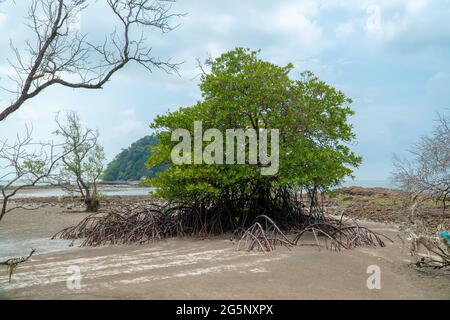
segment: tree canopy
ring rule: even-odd
[[[244,164],[235,165],[221,164],[193,164],[171,165],[167,170],[147,179],[148,184],[157,187],[156,194],[172,200],[198,203],[209,208],[219,205],[229,207],[228,214],[237,215],[253,212],[252,216],[270,212],[274,214],[282,206],[279,199],[283,198],[283,205],[288,204],[291,197],[301,190],[315,191],[338,185],[346,177],[352,174],[352,169],[360,164],[361,158],[354,154],[348,145],[356,139],[348,120],[353,113],[350,107],[351,101],[345,94],[322,81],[310,72],[303,72],[297,80],[290,77],[294,65],[279,66],[259,58],[257,52],[242,48],[238,48],[208,62],[211,71],[202,75],[200,85],[203,99],[194,105],[157,117],[151,126],[156,129],[158,141],[147,163],[148,168],[171,163],[171,151],[179,143],[171,139],[173,130],[184,128],[194,136],[194,121],[202,121],[203,131],[213,127],[224,133],[229,128],[254,129],[258,134],[257,141],[261,142],[260,129],[279,129],[279,169],[276,174],[267,176],[261,174],[262,162],[250,163],[248,158]],[[248,139],[242,150],[249,150]],[[203,148],[209,146],[211,141],[204,141]],[[241,146],[235,145],[234,153]]]

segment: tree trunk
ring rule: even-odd
[[[0,222],[1,222],[6,213],[7,206],[8,200],[9,199],[5,197],[3,200],[2,205],[0,212]]]
[[[86,212],[98,212],[99,206],[99,200],[95,198],[86,198],[84,202],[85,202],[86,208]]]

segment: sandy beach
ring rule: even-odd
[[[392,238],[395,243],[388,243],[386,248],[362,248],[342,252],[320,251],[315,247],[299,246],[292,249],[280,248],[271,253],[246,252],[236,251],[236,245],[226,237],[207,239],[174,239],[138,246],[114,246],[95,248],[81,248],[69,241],[49,240],[52,235],[63,228],[74,225],[85,217],[86,213],[69,211],[59,206],[49,206],[33,211],[18,210],[7,215],[0,225],[0,256],[10,256],[13,250],[16,255],[27,255],[32,245],[38,252],[27,262],[19,266],[10,284],[5,269],[0,270],[0,296],[7,299],[450,299],[450,275],[432,270],[417,270],[411,263],[411,258],[399,239],[397,225],[393,223],[364,222],[363,224]],[[369,290],[366,284],[368,276],[367,268],[372,265],[379,266],[381,271],[381,289]],[[68,289],[67,282],[74,267],[80,269],[81,280],[79,289]]]

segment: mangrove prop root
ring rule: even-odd
[[[290,248],[295,244],[288,239],[286,235],[282,232],[272,219],[262,214],[261,216],[257,217],[255,223],[244,232],[237,245],[237,250],[240,250],[244,249],[248,251],[257,250],[265,252],[273,251],[278,244]]]
[[[295,245],[299,244],[301,239],[306,233],[311,232],[314,234],[317,246],[321,247],[317,236],[322,236],[325,240],[325,245],[326,249],[337,251],[341,251],[343,249],[352,249],[358,247],[386,247],[385,243],[382,238],[383,238],[391,242],[394,242],[386,236],[375,232],[365,227],[360,226],[355,220],[344,221],[342,216],[339,220],[331,218],[323,217],[319,220],[306,226],[298,233],[293,241]]]
[[[9,283],[11,283],[12,277],[19,264],[23,263],[29,260],[36,250],[34,249],[32,249],[29,255],[25,257],[17,258],[12,258],[2,262],[0,262],[0,265],[2,265],[6,266],[8,271],[9,277]]]
[[[52,239],[58,238],[67,239],[83,239],[80,246],[96,246],[112,244],[142,244],[172,237],[195,235],[216,234],[224,233],[219,216],[212,216],[206,221],[199,211],[192,207],[169,204],[164,205],[154,204],[147,205],[123,206],[113,208],[107,213],[94,214],[81,221],[78,225],[64,229],[53,236]]]
[[[232,219],[222,211],[223,206],[205,206],[168,203],[146,203],[134,205],[123,205],[110,208],[106,213],[97,213],[87,217],[77,225],[63,230],[54,235],[52,239],[59,238],[71,240],[82,239],[81,246],[95,246],[121,244],[142,244],[173,237],[194,236],[207,237],[213,235],[222,235],[227,232],[234,232],[233,238],[238,240],[237,250],[254,250],[268,252],[275,250],[276,246],[282,246],[290,248],[296,245],[306,245],[299,242],[306,233],[312,233],[316,242],[314,245],[321,247],[320,239],[324,239],[326,248],[332,250],[352,249],[360,246],[385,247],[383,236],[359,225],[354,221],[344,221],[343,216],[339,219],[330,218],[325,216],[322,210],[316,209],[312,215],[311,210],[295,210],[283,215],[281,211],[274,213],[258,215],[252,220],[243,215],[239,220],[240,224],[236,225]],[[289,239],[285,234],[295,234],[294,240]]]
[[[330,250],[339,251],[343,249],[351,249],[364,246],[373,247],[386,247],[382,237],[392,242],[392,240],[385,236],[372,231],[370,229],[361,226],[353,220],[344,222],[342,217],[338,220],[324,217],[311,219],[308,220],[317,222],[304,226],[297,234],[293,240],[290,240],[278,227],[273,220],[266,216],[261,216],[256,219],[254,224],[246,230],[245,230],[240,239],[237,246],[238,250],[246,250],[250,251],[254,250],[268,252],[275,250],[275,246],[283,246],[289,248],[298,245],[313,245],[321,248],[319,237],[324,239],[326,249]],[[313,233],[316,244],[300,244],[300,239],[307,233]]]

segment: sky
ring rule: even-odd
[[[281,65],[291,62],[296,66],[291,77],[297,77],[302,71],[309,70],[353,99],[352,107],[356,114],[351,119],[357,138],[352,147],[355,152],[363,157],[363,164],[355,172],[357,180],[384,180],[389,178],[394,154],[403,155],[423,135],[431,131],[438,113],[450,112],[450,0],[245,0],[178,0],[172,7],[173,13],[187,13],[182,17],[173,19],[173,24],[178,26],[174,31],[164,34],[157,30],[150,31],[146,34],[155,56],[181,62],[180,75],[169,75],[156,69],[152,73],[137,65],[129,65],[101,90],[95,91],[69,89],[55,86],[23,105],[19,111],[0,123],[0,139],[14,139],[17,132],[23,131],[26,124],[33,126],[36,139],[49,140],[55,127],[54,118],[57,111],[76,110],[86,126],[98,129],[109,160],[136,140],[150,133],[149,125],[158,114],[195,104],[201,97],[198,86],[199,74],[196,58],[204,60],[238,47],[261,49],[261,57]],[[10,48],[10,39],[21,49],[26,40],[34,40],[33,36],[23,23],[30,1],[6,1],[0,7],[0,84],[6,88],[13,85],[7,77],[12,71],[7,61],[14,58]],[[89,7],[81,14],[77,28],[93,39],[102,39],[116,21],[101,1],[91,1]],[[5,91],[0,91],[0,109],[6,107],[12,96]]]

